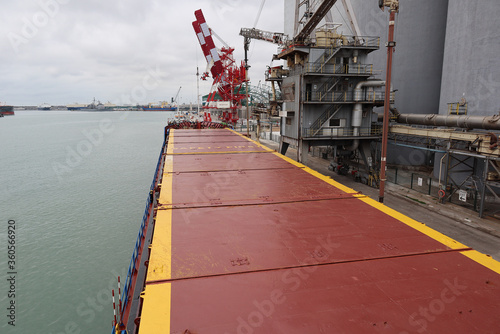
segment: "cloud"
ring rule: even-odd
[[[116,1],[39,0],[33,1],[6,2],[0,14],[4,34],[0,40],[0,60],[2,64],[0,83],[2,94],[0,100],[16,105],[35,105],[46,102],[56,105],[78,102],[83,103],[88,102],[94,97],[103,101],[115,100],[141,83],[150,68],[160,69],[162,80],[156,89],[149,90],[146,97],[148,101],[169,100],[182,85],[180,102],[196,102],[196,67],[199,66],[201,72],[205,71],[206,63],[191,25],[194,20],[194,11],[201,8],[204,12],[208,23],[229,45],[236,48],[235,55],[237,62],[243,60],[243,39],[239,34],[240,27],[252,27],[260,5],[260,1],[253,2],[234,0],[174,2],[154,0],[148,1],[128,0]],[[251,46],[250,59],[252,84],[264,79],[264,71],[277,49],[275,45],[255,40]],[[266,2],[257,28],[273,31],[283,31],[283,2]],[[200,82],[200,94],[207,94],[212,82]],[[216,45],[221,46],[219,41],[215,39]]]

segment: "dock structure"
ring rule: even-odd
[[[150,334],[165,333],[384,333],[495,333],[500,327],[500,263],[377,202],[259,144],[229,129],[186,130],[170,130],[165,144],[164,165],[154,221],[145,281],[138,284],[143,290],[135,329],[128,328],[130,333]]]

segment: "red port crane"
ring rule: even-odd
[[[210,73],[206,72],[202,75],[202,79],[206,80],[211,74],[214,81],[210,92],[207,99],[207,103],[203,108],[223,109],[222,117],[223,121],[234,125],[238,119],[237,107],[241,106],[241,100],[246,97],[242,92],[242,84],[247,81],[245,67],[242,62],[239,66],[235,62],[233,55],[234,48],[228,47],[222,47],[218,52],[212,37],[213,33],[207,24],[201,9],[194,12],[196,19],[192,24],[208,64]]]

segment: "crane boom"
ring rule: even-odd
[[[229,48],[229,46],[215,31],[211,28],[209,28],[210,31],[212,35],[216,37],[223,45],[224,47]]]
[[[337,0],[324,0],[319,6],[318,8],[312,15],[300,32],[295,36],[294,40],[299,43],[304,41],[313,31],[319,23],[333,6]]]
[[[196,21],[191,22],[201,47],[204,54],[213,77],[215,78],[223,72],[223,66],[221,60],[214,43],[212,37],[212,33],[209,28],[207,24],[203,14],[201,10],[197,10],[195,13]]]
[[[180,86],[174,99],[173,102],[177,104],[178,103],[177,99],[178,101],[178,98],[180,91],[182,87],[183,86]]]
[[[345,10],[349,18],[349,23],[351,26],[353,32],[356,36],[360,36],[362,35],[352,6],[351,0],[342,0]]]
[[[242,28],[239,34],[247,39],[253,39],[262,40],[281,45],[284,45],[288,39],[286,35],[282,33],[272,32],[265,31],[254,28]]]

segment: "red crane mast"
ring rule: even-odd
[[[246,71],[243,62],[238,66],[233,56],[234,48],[227,47],[223,47],[218,51],[213,40],[211,31],[207,24],[201,9],[195,12],[196,21],[192,22],[193,27],[209,67],[210,73],[206,72],[202,75],[202,79],[206,80],[211,74],[214,81],[204,109],[223,109],[222,118],[226,123],[235,124],[238,119],[237,108],[241,106],[241,101],[245,96],[242,91],[242,84],[247,81],[246,76]]]

